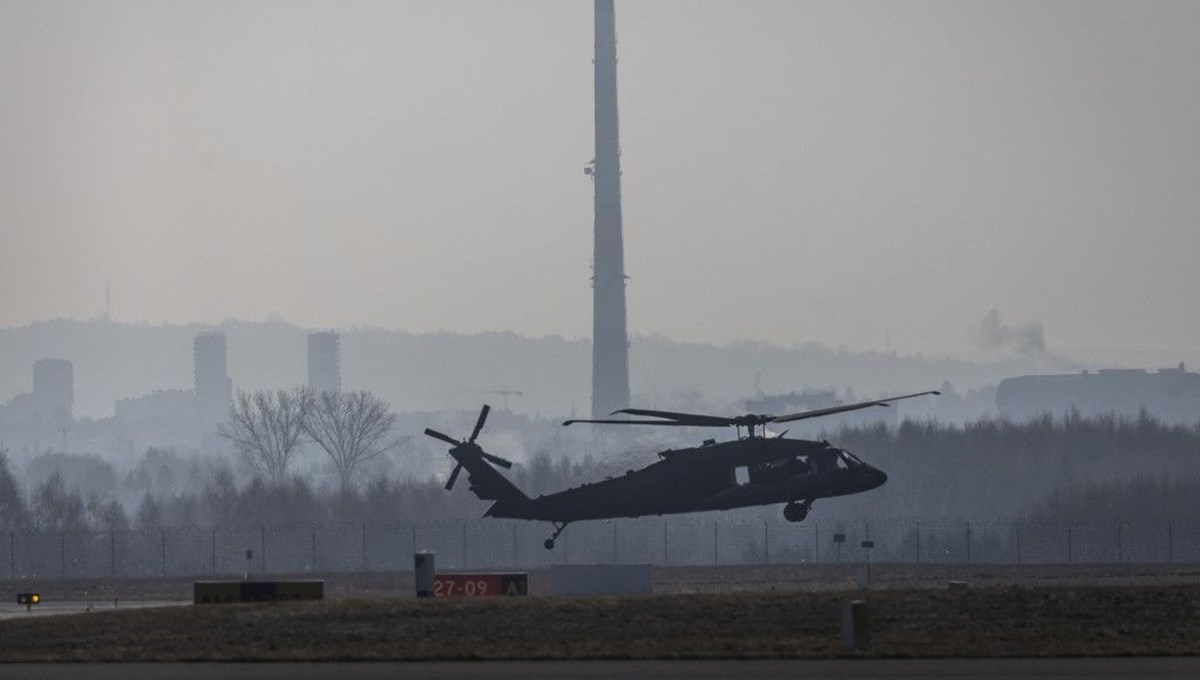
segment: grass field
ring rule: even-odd
[[[841,655],[840,618],[843,603],[860,595],[854,591],[669,595],[610,598],[562,598],[540,597],[481,600],[353,599],[249,605],[216,605],[116,611],[0,622],[0,661],[362,660],[473,659],[817,658]],[[977,656],[1190,655],[1200,653],[1200,585],[1166,586],[990,586],[958,592],[928,588],[898,588],[873,592],[867,598],[872,624],[868,656]]]

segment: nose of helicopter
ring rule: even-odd
[[[865,489],[873,489],[883,485],[888,479],[888,475],[880,469],[864,464],[860,470],[858,470],[856,475]]]

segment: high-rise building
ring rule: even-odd
[[[61,421],[70,421],[73,417],[73,363],[68,360],[47,358],[35,362],[33,366],[33,399],[34,417],[42,422]]]
[[[629,407],[630,394],[628,360],[628,347],[620,182],[620,154],[617,98],[615,16],[613,0],[594,0],[594,87],[595,155],[593,163],[587,170],[594,182],[593,334],[592,413],[594,418],[601,418],[618,409]]]
[[[220,423],[226,419],[232,396],[232,383],[228,375],[227,362],[226,339],[222,333],[202,333],[194,340],[194,368],[195,396],[198,420],[208,423]]]
[[[308,386],[318,393],[326,391],[339,391],[341,387],[340,364],[340,345],[338,333],[330,331],[309,334],[307,338],[307,352]]]

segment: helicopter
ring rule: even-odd
[[[570,522],[721,510],[783,503],[783,517],[790,522],[803,522],[817,499],[856,494],[876,488],[887,482],[887,474],[826,441],[791,439],[767,431],[766,425],[811,419],[868,408],[890,406],[892,402],[939,393],[928,391],[782,415],[749,414],[729,417],[634,408],[615,410],[612,415],[634,416],[639,419],[574,419],[563,421],[563,427],[578,423],[688,427],[735,427],[737,438],[722,443],[710,438],[697,447],[659,451],[659,461],[621,475],[531,499],[496,469],[512,467],[512,462],[483,450],[476,442],[491,409],[484,403],[470,436],[462,441],[428,427],[423,433],[450,445],[449,454],[456,462],[444,488],[451,491],[463,469],[467,470],[470,489],[479,499],[493,502],[483,516],[551,522],[554,532],[543,544],[548,551]]]

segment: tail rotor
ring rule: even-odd
[[[440,440],[453,446],[450,452],[457,462],[451,473],[445,486],[446,490],[452,490],[463,467],[462,459],[456,453],[473,453],[495,465],[507,469],[512,467],[512,462],[482,450],[475,442],[485,423],[490,412],[490,405],[484,404],[469,438],[461,441],[455,439],[445,434],[427,427],[424,432],[428,436]],[[464,447],[468,451],[463,451]]]

